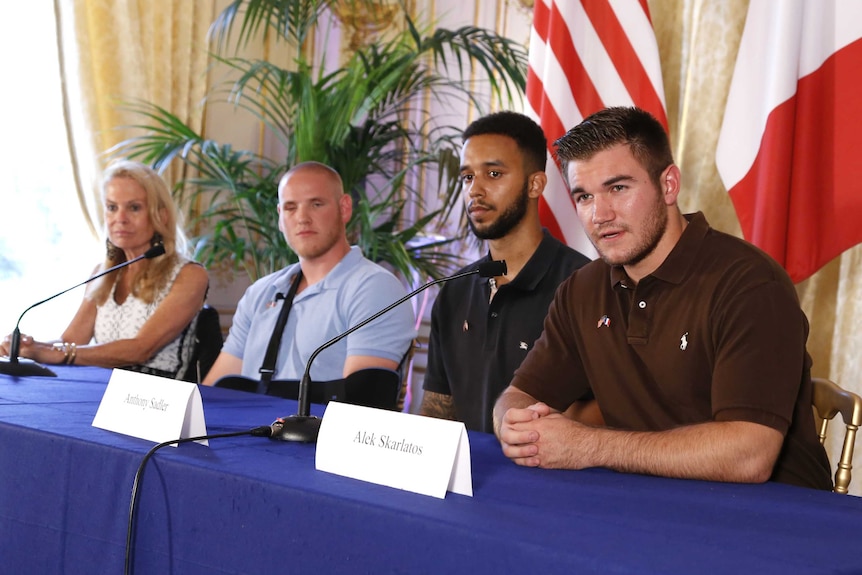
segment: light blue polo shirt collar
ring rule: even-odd
[[[361,263],[363,255],[359,246],[351,246],[350,250],[321,281],[305,289],[295,299],[300,300],[306,298],[332,286],[337,289],[342,283],[344,278],[353,268]],[[272,299],[278,293],[286,294],[290,288],[294,275],[300,270],[300,264],[296,263],[286,268],[285,273],[272,284]]]

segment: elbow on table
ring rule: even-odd
[[[751,465],[751,483],[764,483],[770,480],[772,476],[776,462],[776,457],[764,456]]]
[[[767,482],[772,476],[775,464],[777,459],[777,455],[766,451],[754,453],[746,457],[740,457],[731,463],[733,471],[728,479],[733,482],[757,484]]]
[[[721,452],[720,458],[724,461],[720,473],[726,481],[742,483],[765,483],[771,478],[784,443],[784,433],[767,426],[751,422],[739,421],[724,423],[724,430],[730,432],[721,439],[722,447],[717,449]]]

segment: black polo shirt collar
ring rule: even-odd
[[[501,286],[510,289],[518,289],[524,291],[532,291],[536,289],[539,284],[547,274],[549,267],[553,262],[559,245],[547,229],[543,228],[543,238],[535,251],[517,276],[511,281]],[[490,252],[482,261],[491,261],[492,259]]]

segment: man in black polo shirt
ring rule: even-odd
[[[635,108],[612,108],[593,114],[556,142],[580,220],[601,258],[575,272],[560,287],[551,306],[542,335],[495,406],[495,428],[506,455],[521,465],[571,469],[605,467],[621,471],[704,480],[757,483],[769,480],[831,490],[829,462],[816,436],[811,405],[810,359],[805,348],[809,328],[788,275],[771,257],[744,241],[710,228],[702,213],[682,215],[677,204],[681,181],[664,128],[649,114]],[[587,427],[559,414],[589,392],[595,396],[608,427]]]
[[[488,241],[490,254],[462,269],[468,271],[489,260],[506,260],[508,271],[506,276],[488,279],[475,276],[447,283],[438,294],[433,308],[427,368],[420,414],[463,421],[468,429],[491,432],[494,402],[542,331],[542,324],[556,288],[574,270],[589,262],[588,258],[559,242],[540,226],[537,203],[547,181],[545,172],[547,143],[541,127],[524,115],[511,112],[500,112],[476,120],[464,132],[460,167],[469,224],[476,237]]]

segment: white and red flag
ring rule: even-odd
[[[858,0],[751,0],[737,59],[716,154],[717,168],[734,204],[745,238],[768,253],[784,266],[795,283],[803,280],[848,248],[862,241],[862,92],[862,3]]]
[[[646,0],[535,0],[533,23],[530,42],[526,113],[541,124],[548,140],[550,154],[553,142],[589,115],[608,106],[637,106],[651,113],[667,128],[667,124],[659,54]],[[595,255],[594,250],[584,234],[562,177],[551,154],[548,169],[548,183],[540,203],[540,215],[543,223],[555,236],[583,253]]]

